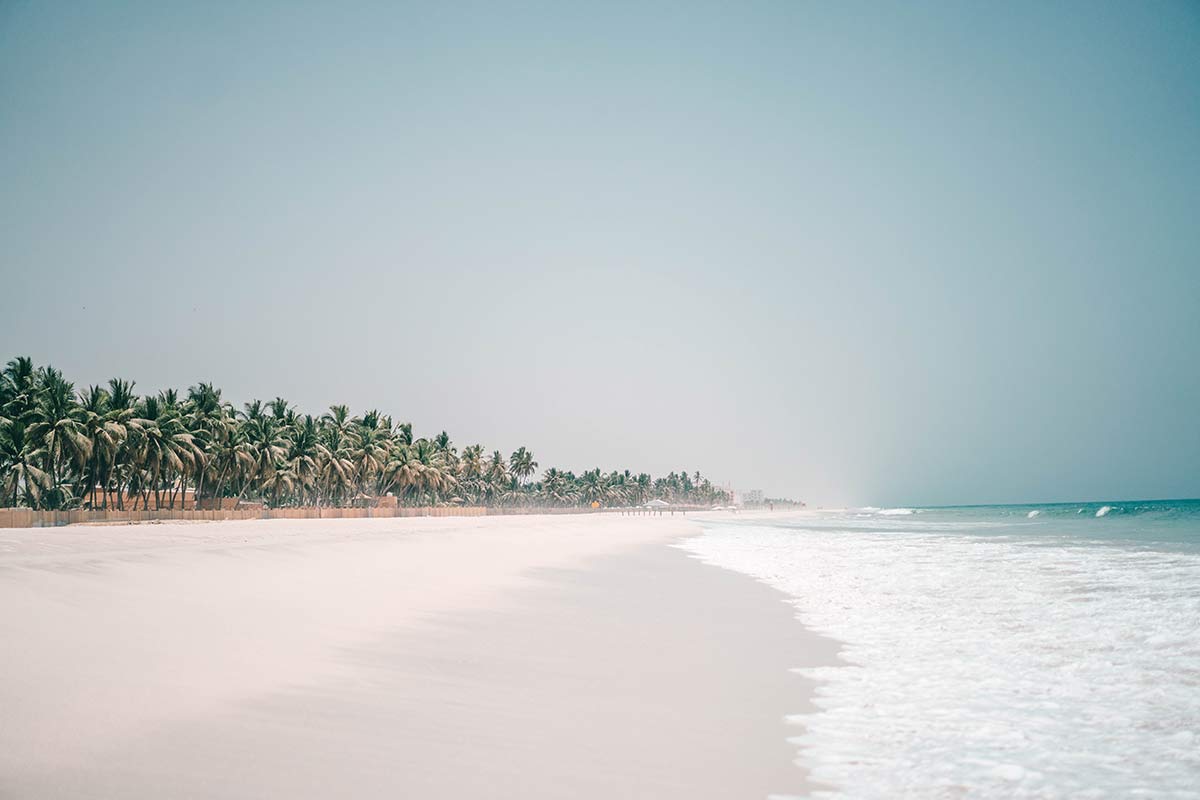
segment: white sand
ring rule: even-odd
[[[5,530],[0,538],[0,797],[54,798],[599,797],[761,797],[805,790],[782,717],[806,709],[810,686],[786,669],[830,658],[829,644],[803,630],[773,590],[690,559],[668,543],[695,530],[681,517],[586,516],[280,521]]]

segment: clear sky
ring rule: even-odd
[[[458,444],[532,448],[543,466],[700,470],[725,483],[827,503],[908,504],[1200,496],[1200,6],[1194,2],[319,3],[0,2],[0,352],[56,364],[80,385],[122,375],[146,391],[211,379],[235,402],[282,395],[312,413],[339,401],[412,420],[420,435],[448,429]]]

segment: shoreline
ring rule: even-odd
[[[21,644],[0,658],[0,700],[7,712],[0,734],[0,794],[49,797],[322,797],[345,788],[360,796],[448,797],[506,787],[511,796],[645,797],[797,794],[808,790],[784,717],[810,708],[812,684],[789,670],[831,658],[833,644],[802,627],[781,592],[696,559],[671,544],[700,531],[695,517],[587,515],[236,522],[221,526],[176,525],[10,529],[0,534],[0,636]]]

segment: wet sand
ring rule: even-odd
[[[829,661],[833,646],[804,629],[775,590],[689,558],[670,543],[697,530],[683,518],[588,516],[260,522],[4,531],[0,543],[0,797],[78,798],[449,797],[722,798],[804,794],[808,788],[787,737],[799,734],[783,717],[807,710],[812,687],[788,668]]]

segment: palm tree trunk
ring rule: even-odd
[[[218,477],[217,488],[214,497],[218,502],[218,507],[220,506],[220,502],[223,498],[225,487],[227,467],[223,465]]]
[[[93,454],[89,460],[89,468],[88,475],[90,499],[90,508],[94,510],[96,503],[96,490],[95,486],[97,469],[96,470],[97,457],[95,450],[95,446],[93,446]]]
[[[121,480],[118,476],[118,479],[116,489],[116,501],[117,509],[123,511],[124,509],[124,497],[126,490],[126,482]]]
[[[58,481],[57,472],[58,474],[58,460],[51,452],[50,457],[51,489],[57,493]]]

